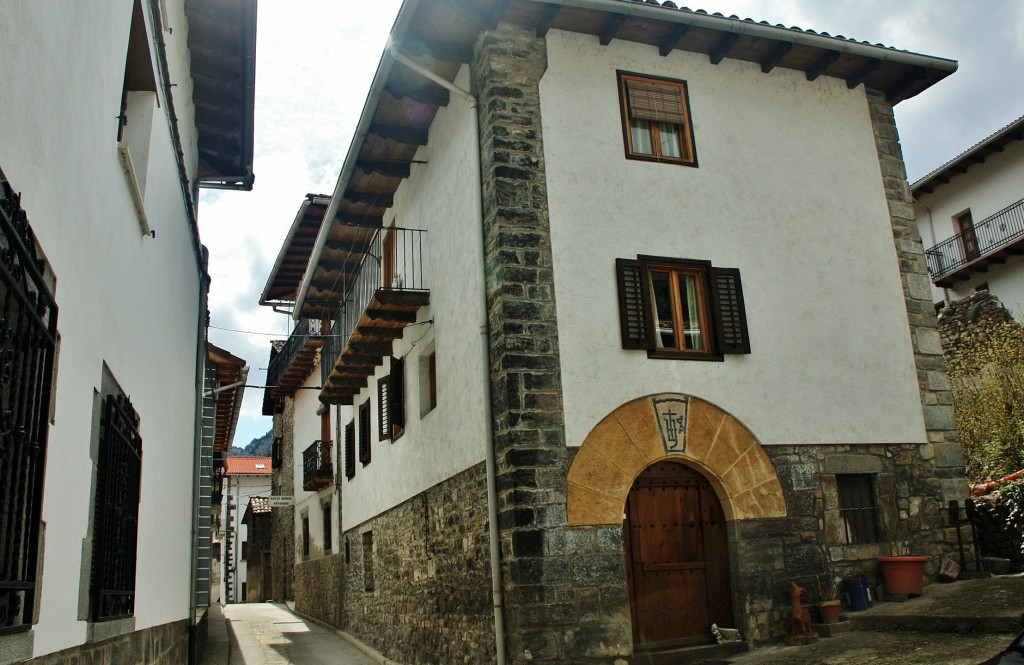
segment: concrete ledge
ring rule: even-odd
[[[6,665],[24,661],[32,657],[33,653],[34,637],[34,631],[28,629],[28,631],[0,636],[0,665]]]
[[[848,620],[845,620],[834,623],[820,623],[812,624],[812,629],[816,631],[820,637],[832,637],[843,634],[852,632],[855,628],[854,623]]]

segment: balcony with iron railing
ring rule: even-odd
[[[352,404],[354,395],[367,385],[367,379],[391,352],[394,340],[402,337],[406,326],[416,321],[418,309],[429,304],[429,288],[424,270],[423,252],[426,234],[424,230],[391,227],[376,232],[365,253],[350,255],[350,259],[361,262],[351,272],[357,276],[347,290],[322,351],[321,374],[323,389],[320,395],[321,401],[331,404]],[[340,274],[349,274],[349,266],[341,266]]]
[[[969,229],[937,244],[925,251],[929,273],[934,284],[939,287],[949,288],[977,273],[986,271],[991,265],[1005,263],[1008,256],[1024,254],[1024,200],[1022,200],[975,224]]]
[[[307,491],[316,491],[331,484],[333,477],[333,467],[331,459],[331,440],[317,440],[303,451],[303,489]]]
[[[313,369],[317,351],[323,346],[323,324],[320,320],[302,319],[297,322],[287,341],[277,354],[271,359],[267,373],[267,383],[269,396],[280,397],[291,395],[305,380]]]

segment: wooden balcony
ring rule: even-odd
[[[298,322],[286,343],[270,362],[267,375],[267,383],[270,396],[277,397],[290,396],[306,380],[313,368],[317,353],[322,347],[324,342],[322,321],[303,319]]]
[[[425,232],[420,230],[390,228],[378,233],[362,261],[362,266],[338,313],[324,347],[321,358],[322,384],[321,401],[330,404],[352,404],[354,396],[367,386],[368,379],[386,356],[392,355],[393,341],[402,337],[407,326],[416,322],[418,309],[429,304],[429,293],[422,270],[422,248]],[[381,243],[381,233],[385,234]]]
[[[943,241],[925,251],[929,273],[934,284],[939,287],[950,288],[978,273],[985,272],[993,265],[1004,264],[1009,256],[1024,255],[1024,199],[975,224],[972,228]]]

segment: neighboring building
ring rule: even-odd
[[[987,290],[999,298],[1016,317],[1024,316],[1024,265],[1019,257],[1024,253],[1024,115],[912,184],[918,230],[922,238],[933,284],[931,297],[937,306],[963,298],[981,290]]]
[[[246,602],[248,538],[248,528],[243,519],[252,497],[269,496],[271,488],[271,457],[228,456],[224,459],[223,501],[221,509],[222,574],[221,597],[223,604]]]
[[[56,3],[15,0],[0,2],[0,208],[0,285],[6,333],[0,346],[1,514],[3,587],[0,591],[0,662],[134,662],[142,653],[150,664],[194,662],[203,636],[207,555],[203,533],[210,491],[204,476],[210,460],[204,457],[204,389],[214,385],[208,372],[206,333],[208,277],[197,229],[198,188],[251,189],[256,0],[126,0],[96,3]]]
[[[271,509],[268,497],[251,497],[242,520],[247,528],[247,539],[243,544],[243,557],[246,563],[246,602],[265,602],[272,599],[272,563],[271,540],[272,536]]]
[[[499,650],[513,663],[603,663],[712,641],[711,624],[738,627],[749,640],[784,635],[792,579],[813,591],[848,573],[878,578],[876,558],[905,546],[928,557],[929,575],[955,546],[944,527],[944,506],[967,495],[922,249],[914,239],[913,211],[891,108],[955,71],[955,62],[835,37],[646,2],[559,0],[406,1],[398,16],[332,197],[306,197],[283,246],[261,302],[295,314],[295,332],[272,358],[265,403],[283,440],[294,438],[296,521],[295,609],[346,629],[396,661],[491,663]],[[338,492],[324,472],[329,462],[340,479]],[[338,454],[312,445],[333,438]]]

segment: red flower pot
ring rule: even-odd
[[[829,624],[838,622],[840,618],[840,600],[830,600],[826,601],[818,602],[818,607],[823,623]]]
[[[918,556],[897,556],[893,557],[878,557],[880,565],[886,593],[890,595],[918,595],[922,593],[924,566],[929,558]]]

